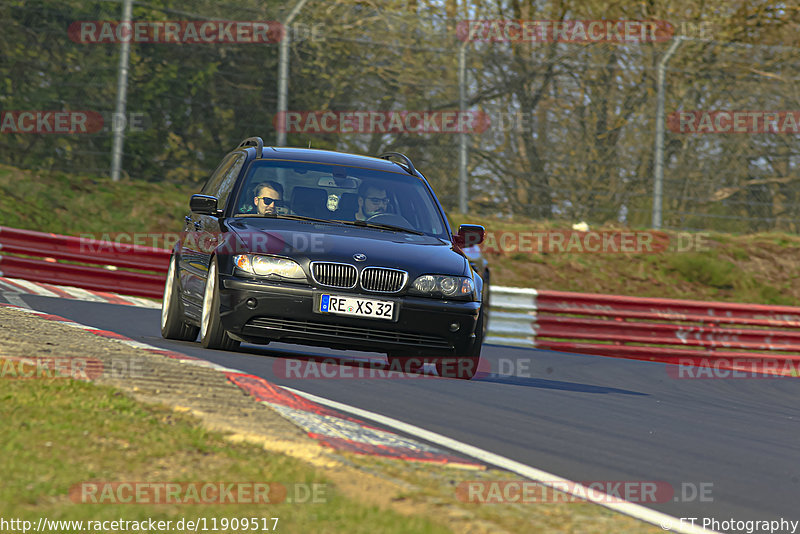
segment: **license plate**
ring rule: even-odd
[[[394,302],[341,296],[337,295],[321,294],[319,312],[379,319],[392,320],[394,316]]]

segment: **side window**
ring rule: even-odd
[[[224,207],[231,192],[234,186],[246,159],[245,154],[237,154],[232,163],[223,174],[218,189],[218,194],[216,195],[218,199],[218,206]]]
[[[234,161],[236,154],[231,154],[226,157],[214,172],[201,190],[201,194],[213,196],[217,196],[219,190],[219,186],[226,173],[230,168]]]

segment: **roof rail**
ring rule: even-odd
[[[414,175],[416,174],[416,170],[412,162],[409,157],[401,153],[397,152],[386,152],[377,157],[384,159],[391,160],[392,157],[396,157],[403,160],[407,166],[405,169],[409,174]],[[399,165],[396,161],[395,163]]]
[[[239,144],[237,148],[240,148],[250,146],[256,146],[256,154],[255,158],[258,159],[262,158],[263,154],[263,149],[264,145],[263,141],[261,137],[249,137],[244,140]]]

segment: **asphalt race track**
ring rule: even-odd
[[[335,355],[345,358],[382,358],[378,354],[348,353],[293,345],[243,346],[238,353],[205,350],[197,343],[166,341],[159,334],[159,310],[29,295],[18,296],[32,308],[66,317],[74,321],[123,334],[135,340],[184,353],[260,376],[273,382],[392,417],[576,481],[666,481],[674,487],[674,499],[644,506],[678,517],[712,517],[718,520],[800,520],[797,505],[800,487],[800,380],[786,379],[676,379],[666,364],[485,345],[482,355],[494,372],[486,377],[471,381],[434,378],[404,379],[311,378],[290,380],[275,372],[293,359],[304,359],[311,355]],[[710,493],[711,502],[697,495],[701,487]]]

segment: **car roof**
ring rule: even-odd
[[[408,174],[404,167],[387,159],[319,149],[315,149],[284,147],[271,147],[263,147],[263,155],[262,159],[303,161],[344,165],[384,171]]]

